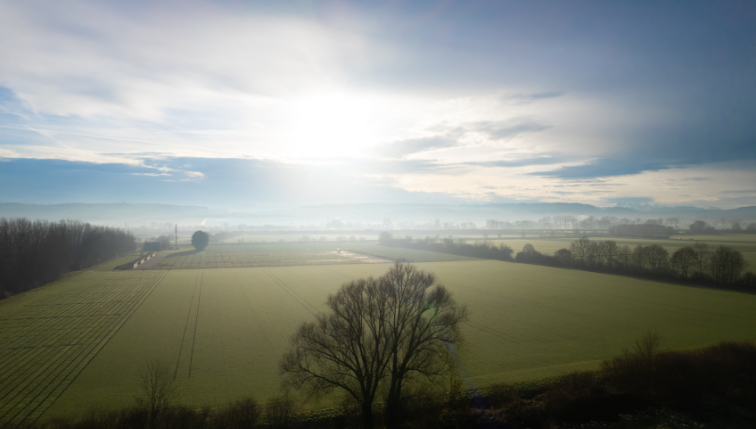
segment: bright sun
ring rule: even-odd
[[[366,100],[337,93],[328,93],[301,99],[293,103],[287,123],[288,130],[287,139],[290,147],[298,152],[299,156],[319,157],[352,156],[358,153],[361,149],[375,142],[376,135],[373,129],[371,114],[374,106]]]

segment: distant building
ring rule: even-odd
[[[161,242],[157,241],[153,241],[147,242],[147,240],[144,244],[143,250],[144,252],[159,251],[161,250]]]

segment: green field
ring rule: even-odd
[[[230,268],[346,264],[379,263],[390,262],[401,259],[414,262],[426,262],[472,260],[468,257],[447,254],[381,246],[374,242],[347,242],[343,243],[311,242],[309,243],[272,243],[211,245],[205,251],[199,252],[189,250],[171,253],[157,265],[156,269]]]
[[[497,381],[520,381],[554,375],[576,369],[596,368],[602,359],[615,355],[648,330],[658,330],[666,337],[668,348],[698,347],[724,340],[756,340],[756,295],[642,281],[631,278],[494,261],[463,261],[417,264],[421,268],[434,272],[472,312],[471,320],[462,328],[467,341],[460,348],[464,375],[481,386]],[[369,275],[379,275],[389,268],[384,264],[186,270],[171,270],[137,311],[47,413],[49,417],[91,407],[113,407],[133,402],[135,382],[141,364],[158,357],[174,367],[181,391],[181,401],[192,406],[219,405],[249,394],[263,400],[279,394],[277,365],[296,326],[323,309],[325,298],[347,280]]]
[[[396,247],[390,247],[384,246],[374,243],[355,244],[351,244],[346,247],[347,249],[368,254],[387,259],[392,261],[401,260],[414,263],[425,262],[467,261],[476,259],[468,257],[450,254],[411,249]]]
[[[34,420],[43,414],[70,385],[116,333],[149,294],[165,273],[160,271],[142,272],[98,272],[90,271],[71,276],[64,280],[23,294],[4,301],[0,305],[0,403],[0,421],[20,422],[26,419]]]
[[[305,265],[340,264],[388,262],[383,260],[362,256],[343,250],[333,243],[314,242],[316,243],[283,243],[220,245],[210,246],[202,252],[191,250],[170,254],[157,265],[156,269],[224,268],[286,266]]]
[[[480,386],[499,381],[516,382],[556,375],[572,370],[596,368],[604,358],[612,357],[649,330],[664,334],[667,348],[694,348],[725,340],[756,340],[756,295],[640,280],[628,277],[460,257],[452,255],[381,246],[373,242],[348,243],[341,252],[372,257],[368,262],[352,259],[300,265],[335,251],[333,243],[319,243],[210,246],[199,260],[179,253],[170,270],[90,271],[73,275],[47,286],[0,302],[0,416],[6,419],[45,418],[84,412],[92,408],[112,408],[132,404],[137,393],[137,376],[148,360],[160,359],[174,371],[182,403],[192,406],[218,406],[250,394],[263,401],[279,394],[278,362],[297,326],[324,309],[325,298],[347,280],[384,273],[391,265],[377,261],[403,259],[414,261],[419,268],[434,272],[471,311],[471,319],[462,328],[466,341],[458,348],[462,364],[459,374]],[[281,255],[289,266],[248,267],[244,265],[261,253]],[[228,264],[208,263],[209,258],[233,258]]]

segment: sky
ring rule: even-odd
[[[574,202],[606,206],[636,204],[730,208],[756,205],[756,3],[749,1],[416,1],[353,2],[337,1],[250,2],[238,1],[0,1],[0,202],[49,203],[78,202],[153,202],[237,208],[386,202],[391,203]]]

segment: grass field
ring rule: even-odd
[[[425,262],[471,260],[467,257],[408,249],[392,248],[379,245],[375,242],[349,242],[343,243],[311,242],[309,243],[271,243],[220,245],[211,245],[202,252],[188,250],[171,254],[157,264],[156,269],[236,268],[243,267],[259,267],[374,263],[389,262],[400,259],[416,262]]]
[[[458,348],[461,359],[460,375],[480,386],[499,381],[516,382],[556,375],[572,370],[596,368],[603,358],[614,356],[646,332],[654,330],[666,336],[666,347],[677,349],[703,346],[723,340],[756,340],[756,295],[668,284],[581,271],[475,259],[439,253],[381,246],[374,242],[358,241],[341,243],[329,242],[215,245],[200,253],[179,251],[162,260],[158,270],[108,272],[122,261],[118,259],[0,303],[0,419],[18,421],[84,412],[94,407],[109,408],[132,404],[137,393],[137,380],[141,369],[149,360],[160,359],[172,369],[180,392],[178,401],[191,406],[218,406],[250,394],[263,401],[279,394],[278,362],[297,326],[324,309],[325,298],[344,282],[369,275],[379,276],[391,266],[384,261],[404,259],[436,274],[473,313],[462,329],[467,341]],[[505,239],[516,251],[528,242],[544,253],[567,246],[573,239]],[[747,251],[754,243],[710,237],[710,244],[725,243]],[[671,250],[688,243],[668,239],[662,243]],[[619,244],[647,244],[654,241],[618,239]]]
[[[309,265],[385,262],[344,251],[333,243],[314,242],[316,243],[279,243],[257,244],[219,245],[210,246],[202,252],[196,252],[192,250],[171,254],[160,262],[156,268],[161,269],[218,268],[257,267]]]
[[[166,272],[98,272],[91,271],[69,276],[63,281],[13,297],[0,303],[0,417],[0,421],[19,422],[25,420],[34,420],[44,413],[68,387],[88,364],[95,357],[153,289]]]
[[[480,386],[499,381],[521,381],[559,374],[570,370],[596,368],[602,359],[615,355],[647,331],[657,330],[667,338],[666,347],[679,349],[702,346],[724,340],[756,340],[756,295],[651,282],[618,276],[493,261],[474,260],[416,264],[421,268],[434,272],[472,312],[471,320],[462,328],[467,341],[459,348],[464,368],[460,368],[461,374]],[[142,364],[158,357],[173,367],[180,390],[180,401],[192,406],[219,405],[250,394],[262,401],[279,394],[277,364],[295,327],[322,311],[327,294],[334,292],[342,282],[369,275],[380,275],[389,268],[388,263],[283,267],[177,270],[169,271],[151,294],[49,410],[47,416],[78,412],[91,407],[113,407],[131,404],[136,393],[136,379]]]

